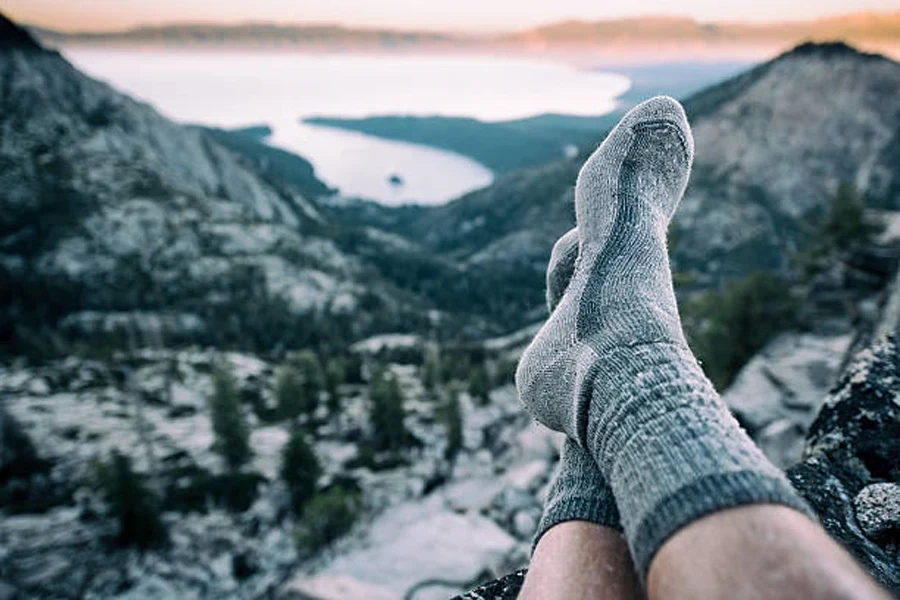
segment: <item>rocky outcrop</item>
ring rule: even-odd
[[[823,209],[841,182],[853,183],[873,207],[900,208],[899,179],[895,168],[900,147],[896,124],[900,110],[900,64],[883,57],[858,52],[843,44],[805,44],[732,80],[699,93],[685,103],[694,130],[696,154],[690,185],[676,217],[681,235],[677,255],[681,268],[696,268],[706,276],[733,275],[756,269],[785,267],[790,249],[805,233],[803,219]],[[709,256],[717,256],[715,264],[708,265]]]
[[[896,593],[900,593],[900,569],[897,542],[900,530],[896,509],[900,503],[898,485],[900,481],[900,387],[900,350],[896,338],[884,339],[858,355],[825,400],[822,410],[810,429],[803,461],[788,471],[791,481],[817,512],[825,528],[837,539],[883,584]]]
[[[771,461],[781,468],[786,468],[801,460],[807,431],[818,413],[823,400],[840,371],[843,359],[852,340],[852,334],[848,331],[837,335],[819,335],[809,332],[785,332],[776,337],[743,368],[735,381],[722,395],[725,402]]]
[[[817,513],[823,526],[840,543],[883,585],[895,594],[900,594],[900,555],[897,550],[900,537],[900,423],[900,348],[895,337],[882,339],[858,355],[825,399],[820,412],[810,428],[802,461],[787,471],[790,480]],[[462,600],[513,600],[521,587],[526,571],[520,570],[456,598]]]
[[[291,332],[296,347],[315,339],[325,330],[352,329],[353,338],[364,337],[376,318],[384,325],[408,321],[399,314],[418,302],[385,282],[367,260],[341,249],[335,241],[345,233],[323,217],[314,198],[297,191],[328,192],[304,161],[254,155],[244,146],[224,145],[228,135],[174,123],[154,110],[79,72],[58,53],[40,48],[26,32],[0,16],[0,290],[0,338],[11,353],[35,352],[34,343],[59,348],[59,336],[111,347],[159,345],[189,341],[210,345],[228,343],[257,350],[278,345],[271,336]],[[172,338],[169,325],[189,324]],[[351,325],[334,326],[351,312]],[[279,175],[288,169],[295,177],[289,181]]]

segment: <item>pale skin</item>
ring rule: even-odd
[[[643,597],[638,579],[624,537],[614,529],[583,521],[567,521],[550,528],[540,539],[535,549],[524,584],[519,596],[519,600],[601,598],[615,600],[637,599]]]
[[[727,598],[733,600],[887,600],[891,599],[821,527],[799,512],[782,506],[759,504],[724,510],[704,517],[683,528],[664,543],[652,561],[647,579],[646,597],[652,600],[686,600]],[[623,536],[612,529],[581,521],[558,524],[544,534],[537,546],[519,598],[524,600],[589,599],[629,600],[643,598]]]

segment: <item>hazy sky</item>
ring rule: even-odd
[[[751,20],[760,21],[805,19],[845,12],[900,9],[900,0],[678,0],[488,0],[103,0],[3,0],[2,9],[18,21],[62,29],[119,29],[141,24],[155,24],[179,21],[207,22],[268,21],[291,23],[335,22],[349,25],[468,30],[511,30],[563,19],[595,19],[652,14],[676,14],[695,17],[700,20]]]

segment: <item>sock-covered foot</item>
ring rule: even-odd
[[[578,257],[572,279],[559,305],[523,355],[517,370],[516,381],[521,400],[536,419],[552,429],[564,432],[585,445],[590,394],[577,393],[588,390],[596,358],[618,348],[650,343],[663,343],[685,346],[670,278],[665,243],[667,227],[687,183],[692,157],[692,140],[681,106],[672,100],[659,98],[647,102],[629,112],[584,165],[577,180],[575,205],[579,242]]]
[[[564,432],[589,451],[612,488],[636,565],[644,576],[657,549],[679,528],[709,513],[740,504],[770,502],[805,508],[782,474],[767,461],[729,413],[688,348],[680,324],[666,250],[666,231],[687,184],[693,155],[693,140],[682,108],[675,100],[661,97],[645,102],[628,113],[581,169],[576,186],[576,216],[580,247],[574,273],[559,305],[523,355],[515,377],[520,398],[535,418],[547,426]]]
[[[560,457],[558,470],[548,492],[542,516],[533,540],[533,549],[546,531],[556,525],[568,521],[585,521],[620,530],[621,526],[613,494],[590,454],[571,439],[566,438]],[[577,231],[573,229],[558,240],[553,249],[547,272],[547,303],[551,315],[564,293],[573,274],[578,251]]]

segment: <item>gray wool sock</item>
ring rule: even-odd
[[[613,494],[590,454],[571,439],[567,438],[561,452],[558,471],[548,492],[542,516],[533,540],[532,551],[544,534],[552,527],[560,523],[573,520],[586,521],[620,530],[621,526]],[[564,294],[573,273],[578,252],[578,233],[573,229],[558,240],[553,249],[547,272],[547,303],[551,314]]]
[[[809,512],[781,472],[766,459],[733,418],[694,358],[682,333],[666,251],[666,230],[687,184],[693,155],[693,140],[682,107],[671,98],[657,97],[640,105],[628,113],[581,169],[576,186],[576,216],[580,247],[574,273],[558,307],[522,356],[515,379],[521,400],[536,419],[551,428],[562,431],[591,453],[614,493],[633,558],[644,577],[657,550],[674,532],[704,515],[741,504],[778,503]]]

